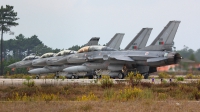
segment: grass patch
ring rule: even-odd
[[[110,80],[110,77],[106,75],[102,76],[102,77],[100,81],[101,87],[104,88],[109,88],[113,86],[113,82],[111,78]]]
[[[118,84],[111,86],[103,88],[101,84],[92,84],[84,85],[74,84],[56,85],[46,84],[30,86],[24,85],[14,85],[12,86],[0,85],[0,101],[43,101],[47,102],[60,101],[111,101],[125,101],[148,100],[155,100],[153,99],[162,100],[172,99],[179,100],[199,100],[200,98],[200,83],[199,81],[195,81],[191,83],[180,83],[176,82],[168,83],[155,84],[147,83],[141,83],[132,87],[131,85],[127,84]]]

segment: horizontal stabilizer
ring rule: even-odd
[[[153,58],[147,59],[147,63],[155,62],[162,61],[168,58],[163,57],[160,57],[158,58]]]

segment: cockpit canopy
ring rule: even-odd
[[[59,52],[55,55],[58,56],[62,56],[72,54],[76,53],[76,51],[70,50],[64,50]]]
[[[39,57],[40,56],[31,55],[26,57],[21,61],[29,60],[38,59]]]
[[[115,51],[115,49],[105,46],[86,46],[78,50],[78,53],[88,52],[95,51]]]
[[[55,53],[46,53],[42,55],[41,58],[46,58],[55,56]]]

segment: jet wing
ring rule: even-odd
[[[148,63],[152,62],[156,62],[166,60],[168,58],[163,57],[159,57],[157,58],[151,58],[147,59],[147,62],[150,62]]]

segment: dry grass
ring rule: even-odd
[[[197,100],[200,100],[200,82],[194,82],[186,84],[178,83],[167,83],[157,84],[145,83],[141,83],[136,86],[126,85],[120,83],[118,84],[114,84],[112,87],[104,89],[101,85],[94,84],[86,85],[73,84],[61,85],[43,85],[30,87],[25,85],[21,86],[0,86],[0,106],[1,112],[8,112],[13,111],[17,112],[26,111],[34,112],[36,111],[40,112],[45,111],[45,112],[54,111],[58,112],[91,111],[106,111],[104,112],[111,111],[142,111],[140,112],[147,111],[149,112],[154,111],[162,112],[171,111],[198,111],[200,104]]]
[[[89,111],[94,112],[92,111],[99,112],[117,112],[115,111],[121,112],[125,111],[129,112],[131,111],[144,112],[167,112],[165,111],[171,112],[175,112],[173,111],[180,112],[195,112],[199,111],[199,106],[200,106],[199,102],[191,101],[176,101],[172,100],[166,101],[157,101],[147,100],[143,100],[141,101],[135,101],[121,102],[117,102],[97,101],[92,101],[80,102],[76,101],[50,102],[49,103],[43,102],[0,102],[0,106],[1,112],[8,112],[12,111],[17,112],[25,111],[34,112],[48,112],[52,111],[57,112],[72,112],[77,111],[82,112]]]

